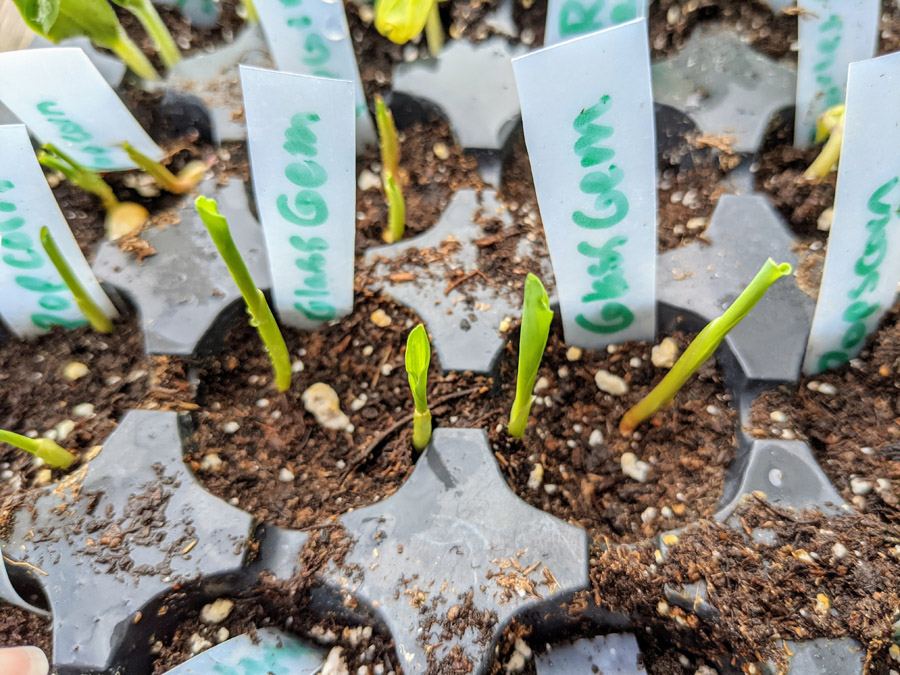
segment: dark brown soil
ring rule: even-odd
[[[636,541],[711,515],[721,494],[724,472],[734,457],[734,417],[714,362],[708,362],[680,391],[673,406],[639,427],[630,440],[619,435],[618,423],[625,411],[648,393],[667,371],[650,364],[650,344],[630,342],[612,351],[584,351],[579,360],[569,361],[558,318],[554,323],[537,379],[545,378],[546,388],[539,386],[528,429],[522,441],[507,436],[505,425],[515,392],[518,335],[514,334],[503,354],[499,378],[500,392],[495,398],[496,416],[489,430],[498,461],[511,487],[529,503],[586,529],[597,540]],[[620,397],[598,390],[594,374],[602,368],[626,380],[630,390]],[[643,484],[624,475],[620,458],[628,451],[652,466]],[[528,488],[528,480],[537,463],[543,467],[542,483],[538,489]],[[672,336],[683,350],[688,343],[688,335],[677,333]],[[641,514],[652,507],[658,514],[642,523]],[[593,431],[599,431],[603,439],[591,446],[590,439]],[[632,358],[641,360],[637,367],[631,366]]]
[[[290,528],[307,528],[328,517],[380,500],[393,493],[408,476],[413,466],[411,400],[404,363],[406,335],[418,322],[412,312],[388,300],[357,291],[355,312],[336,324],[311,333],[282,328],[292,359],[305,365],[295,376],[291,389],[282,395],[274,390],[270,365],[254,329],[244,324],[229,332],[220,358],[202,367],[194,441],[199,451],[186,457],[206,487],[226,500],[237,499],[237,505],[266,522]],[[428,389],[435,424],[450,424],[461,409],[486,404],[489,380],[454,374],[442,377],[436,357],[432,357]],[[328,383],[338,394],[342,411],[349,415],[354,432],[326,430],[303,408],[302,393],[315,382]],[[217,453],[223,462],[221,469],[212,472],[201,468],[204,454]],[[377,326],[369,317],[380,308],[393,320],[385,329]],[[288,484],[279,480],[281,469],[289,469],[297,478]],[[234,420],[241,428],[230,436],[222,427]],[[350,405],[354,400],[366,403],[355,412]]]
[[[0,601],[0,647],[21,646],[30,645],[40,647],[48,657],[52,654],[52,636],[49,622],[26,611]]]
[[[900,530],[866,514],[826,517],[817,513],[785,512],[751,496],[736,516],[743,529],[736,530],[714,520],[704,520],[682,532],[663,562],[657,561],[653,544],[647,543],[632,549],[622,547],[605,550],[596,543],[591,553],[598,561],[591,569],[592,597],[597,606],[634,615],[647,630],[669,636],[663,644],[681,643],[686,653],[708,658],[736,656],[736,663],[761,661],[770,658],[782,664],[786,640],[853,637],[869,649],[869,673],[887,674],[891,662],[887,650],[891,643],[891,625],[900,609],[900,549],[896,548]],[[677,587],[702,580],[708,583],[710,604],[721,613],[721,620],[704,620],[664,602],[664,586]],[[757,528],[767,531],[772,543],[760,543],[750,539],[750,533]],[[816,612],[817,596],[822,594],[830,605],[830,614]],[[654,673],[676,673],[685,671],[664,668],[666,661],[661,660]],[[585,602],[576,600],[573,611]]]
[[[786,387],[764,394],[754,403],[751,433],[757,436],[795,437],[809,442],[819,464],[845,499],[864,511],[895,525],[900,524],[900,391],[900,302],[884,318],[881,329],[870,337],[859,357],[840,369],[802,378],[796,387]],[[871,491],[864,495],[853,494],[850,480],[854,477],[867,483]],[[822,383],[835,387],[834,395],[811,390],[810,383]],[[773,421],[772,412],[784,413],[788,419],[783,422]]]
[[[481,189],[484,185],[475,159],[465,154],[453,138],[449,125],[440,119],[425,123],[418,123],[400,132],[401,158],[402,187],[406,211],[406,238],[425,231],[437,223],[451,197],[457,190],[465,188]],[[356,191],[357,228],[356,249],[358,256],[372,246],[385,244],[382,235],[387,225],[388,215],[387,204],[381,186]],[[371,148],[357,158],[357,176],[364,172],[380,177],[380,156],[378,148]],[[437,153],[447,158],[441,160]]]
[[[895,52],[900,50],[900,8],[894,0],[882,0],[882,13],[879,39],[878,54],[885,54]]]

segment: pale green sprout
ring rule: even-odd
[[[140,77],[147,80],[158,80],[159,76],[147,58],[128,36],[112,9],[106,0],[13,0],[26,24],[38,34],[55,43],[70,37],[86,36],[95,44],[109,49],[122,59],[129,68]]]
[[[842,143],[846,108],[842,103],[829,109],[820,115],[817,122],[815,142],[820,143],[827,138],[825,145],[820,153],[804,174],[805,178],[812,180],[825,178],[839,160]]]
[[[127,142],[123,142],[122,147],[132,161],[153,177],[156,182],[166,191],[176,194],[183,194],[193,189],[211,167],[208,163],[198,160],[188,163],[177,175],[173,173],[159,162],[150,158],[139,151]]]
[[[226,219],[219,214],[216,201],[200,195],[195,201],[195,207],[242,295],[251,318],[250,323],[258,330],[274,370],[276,385],[279,391],[283,392],[290,388],[292,369],[288,350],[275,318],[261,290],[256,286],[244,261],[231,235]]]
[[[166,67],[170,68],[181,60],[181,55],[170,33],[150,0],[111,0],[116,4],[133,14],[139,21],[147,32]]]
[[[683,385],[715,351],[726,336],[755,306],[773,283],[783,276],[791,274],[793,268],[787,263],[776,264],[772,259],[768,259],[755,277],[723,314],[706,325],[690,344],[685,351],[659,384],[645,397],[625,413],[619,424],[619,432],[627,436],[641,423],[653,415],[662,407],[670,403]]]
[[[95,172],[80,164],[52,144],[42,146],[43,151],[38,157],[38,161],[44,166],[60,172],[73,184],[97,196],[101,201],[106,212],[105,227],[108,237],[113,240],[138,232],[149,218],[149,212],[141,205],[131,202],[120,202],[115,196],[111,187]]]
[[[545,350],[554,313],[550,308],[548,295],[539,278],[531,273],[526,278],[520,335],[516,393],[511,412],[508,430],[511,436],[520,438],[524,435],[531,407],[534,400],[533,390],[538,370]]]
[[[413,438],[413,446],[420,451],[425,449],[430,441],[432,429],[432,419],[427,403],[427,374],[430,363],[431,349],[426,330],[423,325],[419,324],[409,333],[405,358],[405,363],[410,387],[415,403]]]
[[[405,229],[405,203],[402,193],[393,176],[389,174],[386,179],[386,191],[388,198],[388,228],[383,235],[383,239],[388,243],[399,241],[403,236]]]
[[[399,183],[399,168],[400,154],[398,134],[392,115],[381,96],[375,96],[376,120],[379,136],[382,165],[382,179],[389,211],[388,216],[388,227],[383,234],[383,239],[389,243],[398,241],[402,238],[405,228],[405,203]]]
[[[437,0],[375,0],[375,25],[378,32],[397,44],[403,44],[415,38],[425,30],[429,51],[432,56],[437,56],[443,46],[444,36],[439,13]]]
[[[51,440],[46,438],[33,439],[19,434],[4,430],[0,430],[0,442],[8,444],[30,453],[54,468],[68,469],[75,460],[75,456]]]
[[[112,333],[114,329],[112,321],[103,311],[91,297],[75,274],[70,265],[63,255],[54,239],[46,226],[42,226],[40,232],[40,240],[43,247],[55,268],[74,297],[77,305],[95,330],[102,333]]]

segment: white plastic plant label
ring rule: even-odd
[[[624,23],[639,18],[646,18],[649,0],[549,0],[545,28],[545,46],[550,46],[566,40]]]
[[[137,168],[120,146],[127,141],[141,152],[155,159],[162,159],[165,155],[138,123],[82,50],[75,48],[51,48],[0,53],[0,99],[28,128],[41,142],[54,144],[86,167],[99,171],[107,171]]]
[[[354,91],[352,82],[299,75],[241,66],[240,71],[245,106],[254,189],[268,254],[275,306],[281,320],[290,326],[313,330],[325,322],[351,313],[353,305],[355,210]]]
[[[845,363],[860,351],[867,335],[876,329],[881,318],[894,302],[900,280],[900,152],[900,107],[883,103],[900,100],[900,52],[850,65],[846,114],[832,226],[830,231],[824,271],[804,364],[804,373],[813,374]]]
[[[632,339],[655,338],[656,232],[656,172],[654,110],[651,89],[648,36],[645,20],[641,19],[527,54],[512,61],[521,104],[525,138],[531,160],[538,200],[552,261],[567,344],[595,348]],[[612,64],[616,67],[598,68],[598,64]]]
[[[44,250],[40,240],[40,228],[46,225],[63,255],[92,298],[109,317],[117,316],[116,310],[94,277],[53,196],[34,154],[26,128],[21,125],[0,126],[0,278],[0,316],[7,327],[20,337],[46,333],[54,324],[70,329],[85,325],[87,321]]]
[[[799,47],[795,121],[795,146],[808,147],[814,140],[817,117],[827,109],[844,102],[848,68],[851,63],[873,57],[876,51],[880,16],[881,0],[802,0],[800,4],[803,10],[799,17],[798,40]]]
[[[358,151],[377,141],[373,122],[368,110],[343,4],[340,0],[253,0],[278,69],[289,73],[344,80],[354,83],[356,100],[356,142]]]

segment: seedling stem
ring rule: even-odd
[[[39,458],[52,467],[67,470],[75,460],[75,456],[51,440],[46,438],[33,439],[19,434],[4,430],[0,430],[0,442],[6,443],[25,451]]]
[[[215,245],[226,264],[245,301],[247,310],[251,317],[250,324],[257,328],[273,367],[277,389],[282,392],[290,388],[292,371],[288,350],[275,318],[262,292],[255,284],[245,263],[236,246],[225,218],[219,214],[216,201],[200,195],[195,201],[195,206]]]
[[[202,179],[209,167],[206,163],[198,160],[190,162],[176,175],[158,161],[154,160],[137,150],[129,142],[123,142],[122,146],[129,158],[154,178],[157,183],[165,190],[174,194],[183,194],[191,190]]]
[[[112,0],[118,5],[135,15],[149,35],[161,58],[166,67],[170,68],[181,60],[181,55],[170,33],[150,0]]]
[[[816,142],[821,142],[827,138],[825,145],[820,153],[804,174],[806,179],[813,180],[825,178],[839,160],[841,150],[845,117],[845,105],[841,104],[833,107],[820,115],[817,123]]]
[[[405,229],[405,202],[401,191],[392,174],[386,175],[386,191],[388,202],[389,212],[388,216],[389,220],[388,230],[384,234],[384,240],[389,243],[399,241],[403,236]]]

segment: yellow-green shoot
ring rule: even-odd
[[[94,301],[90,296],[59,249],[57,244],[46,226],[42,226],[40,232],[40,241],[52,263],[73,295],[77,305],[95,330],[102,333],[113,333],[113,322]]]
[[[113,240],[138,232],[149,218],[149,212],[141,205],[131,202],[120,202],[115,196],[111,187],[95,172],[83,166],[52,144],[42,146],[43,151],[38,157],[38,161],[44,166],[62,173],[69,182],[97,196],[100,200],[106,212],[105,227],[108,238]]]
[[[375,27],[381,34],[397,44],[404,44],[420,35],[424,28],[430,53],[435,56],[440,52],[444,37],[436,0],[375,0]]]
[[[4,430],[0,430],[0,442],[8,444],[30,453],[54,468],[68,469],[75,460],[75,456],[51,440],[46,438],[33,439],[19,434]]]
[[[147,80],[158,80],[159,76],[147,58],[128,36],[107,0],[13,0],[26,24],[38,34],[55,43],[70,37],[86,36],[96,45],[110,49],[138,76]]]
[[[389,210],[388,219],[388,227],[383,234],[383,239],[389,243],[398,241],[402,238],[405,228],[405,204],[399,182],[399,163],[400,159],[399,138],[392,114],[385,104],[381,96],[375,96],[376,120],[379,136],[382,165],[382,179]]]
[[[841,104],[829,109],[820,115],[817,122],[815,142],[820,143],[828,139],[821,152],[803,175],[809,180],[822,179],[826,177],[839,160],[842,143],[845,115],[845,105]]]
[[[282,392],[290,388],[292,370],[288,350],[275,318],[262,292],[256,285],[232,237],[226,219],[219,214],[216,201],[199,195],[195,202],[195,207],[242,295],[251,318],[250,322],[258,331],[273,367],[277,389]]]
[[[772,259],[768,259],[751,282],[723,314],[706,325],[690,344],[685,351],[659,384],[645,397],[625,413],[619,424],[619,432],[626,436],[631,434],[637,426],[657,412],[662,407],[671,403],[682,386],[715,351],[726,336],[755,306],[774,282],[793,271],[789,263],[776,264]]]
[[[158,161],[152,159],[139,151],[127,142],[123,142],[122,147],[132,161],[153,177],[157,184],[167,191],[174,194],[183,194],[193,189],[209,169],[210,165],[205,162],[198,160],[190,162],[176,175]]]
[[[170,68],[181,60],[181,55],[170,33],[150,0],[111,0],[116,4],[130,12],[137,18],[149,35],[159,55],[166,67]]]
[[[410,333],[408,337],[405,361],[409,384],[414,400],[415,405],[413,435],[413,446],[420,451],[425,449],[430,441],[432,429],[432,419],[427,403],[427,376],[430,363],[431,349],[426,330],[423,325],[419,324]]]
[[[516,393],[512,407],[508,429],[510,435],[517,438],[523,437],[534,398],[533,391],[538,370],[545,350],[554,313],[550,308],[548,295],[539,278],[531,273],[526,278],[520,335]]]

